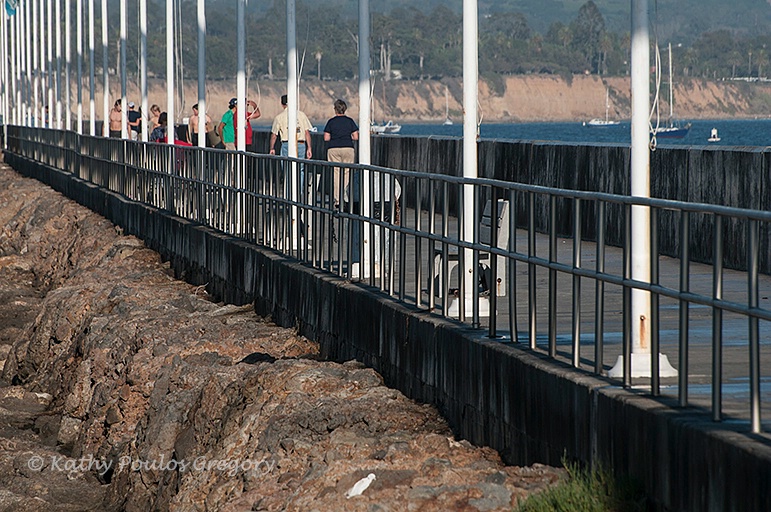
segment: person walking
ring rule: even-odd
[[[152,133],[152,132],[159,124],[159,117],[161,113],[161,109],[157,104],[153,104],[150,108],[150,116],[148,120],[148,133]]]
[[[237,102],[237,98],[231,98],[229,102],[228,109],[223,115],[217,129],[218,134],[224,145],[227,150],[236,150],[235,141],[235,127],[234,116]]]
[[[188,126],[188,133],[190,142],[194,146],[198,146],[199,132],[199,115],[198,104],[194,104],[192,108],[193,115],[189,117]],[[205,119],[205,129],[207,134],[212,130],[212,120],[208,114],[204,113]],[[204,145],[208,145],[206,141]]]
[[[275,148],[277,140],[281,140],[281,148],[280,152],[281,156],[288,156],[289,152],[288,120],[287,105],[288,99],[287,95],[282,95],[281,100],[283,111],[274,118],[271,130],[270,145],[270,154],[275,156]],[[306,115],[298,109],[297,114],[297,124],[296,128],[297,136],[297,154],[299,158],[305,157],[307,159],[312,159],[311,138],[310,140],[312,126]],[[300,190],[304,190],[304,165],[300,164]]]
[[[354,143],[359,137],[359,129],[354,120],[346,115],[347,105],[343,100],[337,99],[334,103],[335,116],[327,121],[324,130],[324,139],[327,144],[327,157],[330,162],[343,163],[353,163],[355,158]],[[335,167],[333,177],[333,188],[334,208],[339,209],[340,203],[341,179],[341,167]],[[348,189],[350,170],[346,165],[342,170],[343,180],[343,189]]]
[[[223,114],[221,121],[218,127],[218,133],[226,149],[232,150],[236,150],[237,136],[237,127],[238,123],[237,118],[238,114],[237,103],[237,98],[231,98],[229,102],[229,110]],[[261,113],[255,102],[251,100],[246,100],[247,108],[244,118],[247,123],[245,126],[245,145],[248,150],[252,143],[252,133],[251,120],[259,118]]]
[[[141,113],[135,110],[135,102],[128,102],[129,111],[127,113],[127,118],[130,138],[135,141],[138,140],[141,127]]]
[[[167,119],[168,117],[166,112],[159,113],[158,121],[158,125],[154,128],[149,137],[150,142],[166,143],[167,139]]]
[[[246,121],[245,128],[245,146],[246,150],[249,150],[252,144],[253,136],[253,132],[251,124],[251,120],[258,119],[261,115],[260,110],[255,102],[247,99],[246,101],[247,107],[246,112],[244,117]],[[236,101],[236,107],[234,111],[234,126],[236,145],[238,145],[238,117],[239,119],[237,103]]]
[[[109,138],[121,138],[122,126],[122,120],[121,99],[115,100],[115,102],[113,107],[110,112],[109,117]]]
[[[288,99],[287,95],[282,95],[281,100],[283,111],[274,118],[271,130],[270,147],[270,154],[275,154],[276,142],[280,136],[281,144],[281,156],[288,156],[288,120],[287,105]],[[297,114],[297,131],[298,157],[302,158],[303,154],[308,159],[312,159],[312,153],[310,141],[312,126],[306,115],[298,109]]]

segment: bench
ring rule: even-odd
[[[497,296],[505,296],[506,292],[506,257],[498,256],[496,275],[493,281],[489,268],[490,253],[479,252],[480,273],[479,280],[484,280],[485,292],[490,291],[491,280]],[[496,226],[497,230],[497,248],[508,249],[509,237],[509,219],[508,208],[509,204],[507,200],[497,200]],[[492,242],[492,231],[493,227],[492,212],[492,201],[488,200],[485,205],[480,223],[479,234],[479,243],[490,246]],[[442,272],[442,260],[443,256],[442,249],[437,248],[434,255],[434,272],[435,294],[440,297],[443,291]],[[453,270],[457,268],[459,260],[457,246],[449,246],[448,251],[448,275],[452,275]]]

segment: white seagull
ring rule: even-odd
[[[365,491],[376,478],[376,476],[373,472],[364,477],[357,482],[345,493],[345,497],[349,499],[349,498],[360,495]]]

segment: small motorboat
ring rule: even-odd
[[[717,128],[712,128],[710,136],[707,140],[712,143],[717,142],[719,142],[721,139],[718,134],[718,132]]]
[[[691,127],[691,123],[686,123],[683,127],[673,122],[666,126],[655,128],[651,131],[651,137],[674,139],[683,139],[689,132]]]
[[[390,120],[385,123],[380,125],[372,123],[371,128],[371,134],[397,134],[401,129],[401,125],[394,123]]]

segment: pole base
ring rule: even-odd
[[[479,317],[490,317],[489,299],[488,297],[479,297]],[[460,314],[459,305],[460,297],[454,297],[451,302],[448,311],[448,317],[459,318]],[[473,310],[473,303],[470,298],[465,301],[465,306],[464,311],[467,318],[471,318]]]
[[[651,354],[641,353],[633,353],[631,359],[631,378],[650,377],[652,373],[651,362]],[[678,374],[677,370],[670,364],[667,355],[659,353],[659,377],[676,377]],[[623,378],[623,356],[619,355],[616,364],[608,372],[608,376],[614,378]]]

